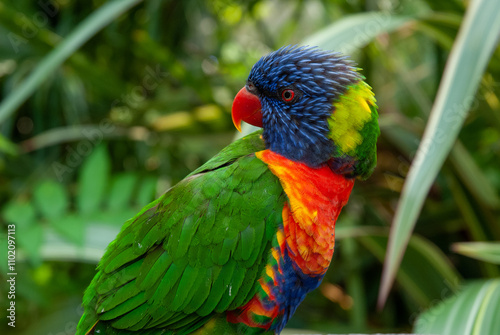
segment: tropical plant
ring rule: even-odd
[[[464,324],[477,333],[499,328],[490,312],[498,309],[498,245],[484,242],[500,241],[500,165],[500,92],[499,5],[497,1],[473,0],[466,5],[461,1],[404,0],[400,1],[351,0],[347,1],[273,1],[263,0],[169,1],[151,0],[95,1],[91,2],[6,0],[0,4],[0,222],[4,233],[10,223],[16,225],[17,251],[16,334],[71,334],[82,311],[79,306],[84,288],[88,285],[102,251],[126,219],[229,143],[234,135],[229,114],[232,98],[244,82],[251,65],[262,55],[283,45],[309,43],[351,54],[374,89],[381,113],[378,167],[372,179],[358,183],[337,225],[337,246],[333,264],[320,288],[305,300],[288,326],[328,333],[409,331],[418,318],[416,332],[449,328],[465,304],[474,309]],[[387,300],[382,310],[376,310],[380,287]],[[6,249],[6,234],[1,234],[0,247]],[[2,275],[8,272],[4,261],[0,263]],[[395,274],[396,282],[390,291],[390,278]],[[430,328],[437,319],[443,328]],[[1,332],[13,329],[2,322]],[[383,263],[388,267],[381,283]]]

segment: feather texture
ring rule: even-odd
[[[115,241],[108,248],[99,266],[99,272],[87,290],[84,298],[85,314],[79,325],[79,331],[86,332],[99,320],[117,329],[137,330],[159,327],[170,327],[181,334],[186,326],[210,316],[247,303],[257,289],[257,277],[265,267],[263,254],[271,247],[272,234],[265,234],[266,230],[273,231],[282,224],[281,218],[272,214],[280,211],[286,198],[279,181],[253,153],[264,147],[259,134],[254,134],[230,146],[167,192],[156,202],[127,223]],[[247,184],[255,185],[261,192],[248,192]],[[245,199],[238,199],[238,207],[228,204],[243,195]]]
[[[342,207],[347,203],[355,178],[364,179],[371,174],[376,162],[376,141],[379,134],[376,105],[373,94],[351,61],[337,53],[325,52],[316,48],[289,46],[261,58],[252,68],[246,86],[238,95],[248,103],[238,104],[243,111],[233,115],[233,120],[252,120],[263,127],[263,131],[257,132],[231,144],[124,224],[117,238],[108,247],[98,267],[98,272],[85,293],[83,301],[85,310],[77,329],[77,335],[97,334],[106,335],[263,334],[279,334],[307,293],[318,286],[330,264],[334,250],[335,224]]]

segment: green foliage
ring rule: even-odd
[[[358,64],[375,93],[380,114],[381,135],[378,145],[378,166],[370,179],[356,184],[349,203],[337,224],[337,247],[333,263],[320,288],[309,295],[289,323],[290,327],[328,333],[410,331],[418,314],[444,300],[438,321],[453,328],[452,316],[466,304],[473,304],[467,325],[483,334],[498,326],[488,313],[498,310],[498,252],[499,229],[500,149],[500,51],[494,39],[499,30],[497,1],[457,1],[406,0],[398,1],[353,0],[349,1],[109,1],[62,1],[42,2],[6,0],[0,6],[0,227],[0,245],[5,251],[7,224],[16,223],[18,261],[17,334],[74,333],[83,291],[95,273],[95,264],[122,224],[152,200],[228,145],[235,134],[229,113],[233,96],[244,83],[252,64],[264,54],[285,44],[310,43],[348,53]],[[396,229],[406,226],[398,241],[409,240],[408,251],[392,247],[392,268],[400,270],[383,310],[376,310],[383,261],[389,239],[389,229],[411,161],[417,158],[420,168],[413,170],[400,207]],[[461,287],[465,289],[449,302],[445,299]],[[440,119],[454,125],[443,128]],[[435,313],[431,308],[419,320]],[[468,287],[470,279],[483,280]],[[2,322],[0,330],[12,331]],[[20,324],[29,319],[32,327]]]
[[[428,334],[440,334],[444,335],[461,334],[496,334],[500,326],[500,320],[497,313],[500,309],[500,279],[491,279],[489,280],[470,283],[461,291],[459,295],[450,298],[420,315],[416,322],[415,329],[415,333]]]
[[[452,245],[453,250],[458,253],[466,256],[480,260],[497,264],[500,264],[500,243],[496,242],[459,242]]]
[[[78,181],[79,188],[77,194],[76,205],[79,211],[86,214],[97,211],[105,198],[105,192],[108,185],[108,181],[110,172],[110,160],[105,148],[106,147],[98,147],[81,166]],[[110,199],[115,198],[116,194],[112,191],[110,195]]]
[[[0,122],[2,122],[24,102],[37,88],[48,77],[71,55],[84,43],[97,32],[107,25],[113,20],[132,6],[142,0],[123,0],[121,1],[113,1],[104,5],[90,16],[65,39],[45,57],[25,81],[16,88],[16,91],[9,95],[2,103],[0,110]],[[11,43],[16,38],[9,34]]]
[[[405,183],[393,224],[393,228],[387,252],[387,257],[383,273],[380,299],[382,303],[387,297],[390,283],[397,270],[398,263],[425,200],[427,194],[438,172],[451,149],[465,120],[486,67],[500,39],[500,22],[497,17],[500,10],[500,3],[483,0],[477,0],[471,2],[461,28],[448,58],[445,71],[420,145]],[[487,187],[478,190],[480,195],[485,191],[483,199],[489,199],[489,205],[498,208],[500,204],[494,191]],[[461,158],[467,155],[456,155]],[[477,174],[482,175],[477,168]],[[471,173],[468,177],[473,178]]]
[[[59,218],[68,211],[69,201],[67,191],[61,184],[51,180],[45,180],[38,183],[33,190],[33,200],[40,212],[42,216],[52,220]],[[16,217],[12,217],[13,222],[17,222]]]
[[[156,178],[150,176],[143,178],[136,174],[116,174],[111,181],[109,168],[110,160],[107,149],[103,146],[97,148],[84,160],[72,195],[62,184],[50,179],[42,179],[34,185],[33,190],[27,199],[15,198],[3,207],[2,216],[6,223],[15,223],[19,242],[23,248],[21,252],[21,260],[25,259],[22,252],[26,250],[28,259],[38,264],[42,258],[53,259],[67,259],[69,255],[65,254],[56,255],[57,248],[53,244],[54,233],[64,239],[56,242],[56,246],[63,248],[70,253],[69,249],[77,250],[81,247],[85,248],[94,233],[98,233],[100,225],[109,225],[114,226],[111,234],[105,232],[106,239],[100,246],[99,254],[90,259],[94,262],[100,259],[103,249],[115,236],[123,222],[136,214],[141,208],[143,204],[151,202],[155,198]],[[93,230],[93,224],[97,224],[97,232]],[[140,193],[135,193],[136,188],[140,189]],[[75,202],[75,208],[69,205]]]
[[[62,268],[53,261],[76,262],[90,262],[95,265],[102,256],[105,247],[114,239],[122,223],[140,210],[142,204],[150,202],[154,199],[157,179],[150,176],[143,178],[136,174],[117,174],[110,179],[110,158],[106,147],[100,145],[84,161],[75,185],[76,190],[70,191],[61,184],[52,179],[43,179],[35,183],[32,192],[21,197],[14,198],[2,208],[2,217],[7,224],[15,224],[17,273],[25,275],[17,277],[18,294],[16,300],[19,315],[25,314],[24,306],[29,303],[33,303],[37,296],[45,296],[37,300],[41,309],[48,301],[58,305],[59,296],[51,296],[42,292],[48,278],[62,275],[73,268]],[[63,292],[80,295],[83,286],[69,287],[65,286],[60,287],[56,294]],[[89,281],[94,274],[93,267],[91,271],[82,267],[77,270],[87,273],[82,282]],[[66,313],[75,321],[81,314],[80,309],[72,306],[74,313]],[[62,326],[66,329],[77,330],[73,321]],[[48,327],[55,327],[59,322],[51,320]],[[31,334],[40,330],[29,329],[25,332]],[[139,194],[134,192],[135,188],[140,189]],[[30,265],[23,264],[28,261]],[[42,320],[41,324],[47,323]],[[4,250],[6,246],[2,243]]]

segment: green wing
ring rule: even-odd
[[[253,153],[264,149],[259,131],[232,144],[144,209],[137,216],[126,223],[115,241],[110,244],[98,267],[98,272],[84,296],[85,313],[79,324],[77,334],[85,334],[99,321],[98,325],[132,331],[163,328],[176,329],[181,333],[194,330],[204,324],[213,314],[236,308],[247,303],[257,290],[257,280],[263,270],[271,245],[271,241],[282,221],[281,216],[285,196],[279,181]]]

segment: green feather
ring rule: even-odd
[[[129,299],[110,309],[103,313],[100,313],[100,318],[103,320],[111,320],[117,317],[125,314],[133,310],[139,306],[144,304],[146,300],[144,296],[144,292],[140,292],[139,294],[133,296]]]
[[[133,325],[128,326],[125,324],[119,324],[119,326],[124,326],[122,327],[127,328],[132,331],[139,331],[143,329],[151,319],[149,313],[148,315],[147,311],[149,307],[147,304],[143,304],[127,314],[127,316],[125,317],[120,318],[119,320],[123,319],[127,319],[136,320],[137,322]]]
[[[234,249],[235,250],[239,240],[238,236],[233,236],[235,237],[225,239],[222,243],[221,246],[219,260],[219,264],[225,264],[234,253]]]
[[[153,296],[147,301],[152,305],[161,305],[166,296],[178,281],[181,277],[183,273],[186,266],[186,262],[179,263],[181,264],[172,263],[164,275],[160,283]]]
[[[202,226],[201,224],[198,231],[198,235],[204,238],[205,240],[205,245],[207,245],[211,243],[212,231],[216,222],[217,210],[215,201],[210,201],[206,209],[204,220]]]
[[[136,286],[135,279],[122,286],[117,290],[111,294],[102,296],[100,298],[101,302],[98,308],[97,312],[102,313],[110,310],[121,304],[134,297],[140,293],[140,289]]]
[[[136,281],[137,285],[142,288],[142,284],[147,277],[151,275],[157,274],[159,278],[162,272],[162,269],[166,270],[171,263],[161,263],[158,269],[152,269],[155,265],[162,256],[171,260],[168,254],[164,255],[165,253],[163,249],[159,247],[155,247],[157,248],[151,250],[146,256],[143,260],[141,266],[136,274]],[[149,279],[148,282],[149,286],[153,282],[157,281]],[[164,257],[161,261],[165,261]]]
[[[98,288],[97,293],[103,295],[107,293],[112,290],[122,286],[127,283],[136,278],[137,272],[142,265],[142,261],[137,261],[129,266],[125,267],[120,270],[113,273],[105,277],[100,277],[101,280],[96,283]]]
[[[171,303],[169,308],[174,311],[178,311],[182,310],[181,307],[189,302],[191,297],[193,297],[189,295],[195,292],[192,289],[193,285],[197,278],[200,272],[200,268],[192,267],[188,265],[185,269],[180,280],[180,282],[176,292],[175,297]]]
[[[229,282],[226,286],[222,297],[217,305],[215,309],[216,312],[222,312],[228,309],[229,306],[238,294],[242,284],[247,271],[243,270],[242,268],[236,267],[231,277]]]
[[[147,310],[147,305],[143,304],[135,307],[127,311],[125,317],[122,317],[112,322],[112,326],[119,329],[128,329],[132,330],[136,329],[135,326],[142,322],[146,323],[148,321],[142,321],[147,316],[143,313]],[[135,299],[138,302],[142,301],[138,295]],[[122,314],[118,314],[121,311],[116,311],[118,316]],[[110,313],[114,311],[110,311]],[[133,328],[134,327],[134,329],[130,329]]]
[[[85,313],[78,327],[77,335],[83,335],[98,321],[96,328],[108,334],[116,333],[113,327],[149,335],[170,334],[185,334],[202,326],[213,316],[229,308],[234,309],[248,302],[257,291],[259,286],[257,279],[264,270],[263,259],[267,259],[276,230],[282,225],[281,213],[286,197],[279,181],[253,153],[264,149],[260,131],[227,146],[223,151],[145,208],[134,218],[126,222],[116,240],[110,244],[98,267],[99,271],[86,292],[84,299]],[[214,331],[227,329],[218,324]],[[123,331],[119,334],[129,334]]]
[[[230,310],[234,309],[238,307],[246,304],[256,292],[258,288],[254,283],[256,282],[264,267],[263,263],[259,266],[255,266],[251,268],[246,272],[242,282],[241,287],[237,295],[231,304],[228,308]]]
[[[364,180],[370,176],[375,168],[377,160],[376,147],[377,138],[380,134],[380,129],[378,123],[378,113],[375,105],[370,105],[370,107],[372,118],[365,124],[360,132],[365,140],[363,142],[356,150],[356,155],[360,158],[358,163],[355,168],[355,174],[359,176],[359,179]]]
[[[199,309],[210,293],[211,286],[213,278],[213,268],[208,268],[204,276],[200,276],[195,286],[198,288],[195,290],[192,298],[189,302],[183,309],[184,312],[189,314],[194,312]]]
[[[256,236],[255,232],[255,228],[251,226],[249,226],[239,234],[241,237],[239,246],[241,246],[241,251],[240,253],[242,260],[247,260],[250,258],[251,254],[254,249],[255,245],[255,240]]]
[[[219,274],[213,283],[211,291],[209,295],[205,301],[197,312],[199,314],[203,316],[209,314],[214,311],[215,308],[221,299],[224,293],[225,289],[229,284],[231,278],[236,267],[236,262],[231,260],[222,268]]]
[[[159,285],[159,280],[164,278],[165,274],[169,269],[172,263],[172,259],[170,255],[163,250],[162,248],[157,249],[162,252],[162,253],[151,266],[150,270],[147,272],[140,272],[137,278],[137,284],[141,290],[145,290],[148,288],[150,288],[149,292],[154,292],[156,291],[151,289],[157,282]],[[147,295],[149,300],[151,297]]]

